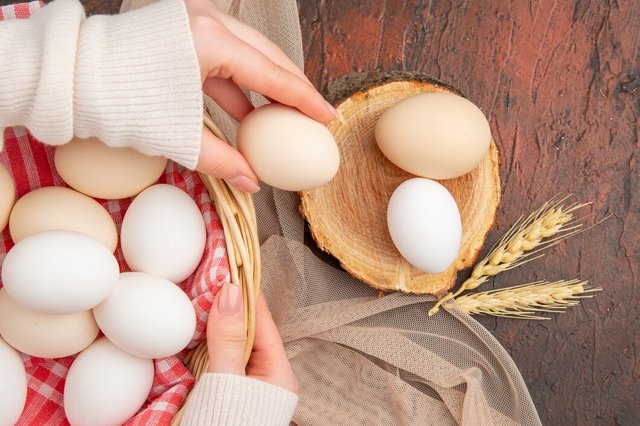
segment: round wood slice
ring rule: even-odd
[[[320,248],[337,258],[345,270],[374,288],[386,291],[400,291],[410,293],[441,295],[453,286],[457,272],[472,265],[483,246],[487,233],[493,224],[500,197],[499,158],[495,141],[491,141],[489,151],[477,168],[463,177],[440,181],[452,194],[460,210],[463,228],[461,246],[457,259],[447,271],[439,274],[429,274],[416,269],[404,260],[393,244],[387,228],[386,213],[389,198],[400,183],[414,176],[398,168],[383,156],[376,144],[374,134],[375,124],[382,112],[404,98],[422,93],[435,92],[451,92],[459,94],[455,89],[427,77],[403,73],[379,74],[353,74],[338,84],[334,92],[348,93],[353,83],[367,85],[340,102],[337,108],[344,117],[345,123],[336,120],[328,126],[340,148],[341,160],[339,172],[329,184],[317,189],[301,193],[301,212],[308,222],[313,237]]]

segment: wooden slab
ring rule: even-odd
[[[418,78],[413,74],[391,73],[379,75],[374,73],[365,75],[348,74],[335,83],[350,95],[337,105],[346,122],[334,121],[329,127],[337,142],[341,156],[341,165],[338,173],[330,183],[318,189],[301,193],[301,211],[309,223],[310,230],[319,247],[337,258],[344,269],[374,288],[389,291],[397,290],[409,293],[441,295],[453,286],[457,272],[472,265],[482,247],[488,231],[493,225],[500,195],[500,184],[497,148],[492,140],[489,151],[478,167],[460,178],[439,181],[453,194],[461,214],[463,234],[458,257],[447,271],[437,274],[430,274],[420,271],[405,260],[395,248],[388,231],[386,219],[387,205],[393,191],[403,182],[415,176],[400,169],[386,159],[376,144],[374,131],[377,120],[386,109],[405,98],[423,93],[455,91],[447,86],[425,76]]]

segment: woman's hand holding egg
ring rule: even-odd
[[[217,10],[206,0],[186,0],[186,4],[197,57],[199,62],[204,92],[220,105],[228,114],[240,122],[254,108],[241,89],[253,91],[277,102],[294,107],[313,119],[326,124],[335,118],[335,109],[325,101],[301,71],[277,46],[256,30]],[[202,146],[197,168],[201,172],[226,179],[239,188],[252,193],[259,190],[256,175],[242,155],[226,143],[216,137],[207,129],[203,127]]]

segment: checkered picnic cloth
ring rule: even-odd
[[[187,349],[178,355],[155,361],[155,376],[152,389],[145,405],[136,416],[128,422],[126,426],[151,425],[168,425],[182,404],[194,383],[194,379],[182,362],[188,351],[198,345],[206,337],[206,323],[214,296],[223,283],[229,280],[229,267],[222,225],[214,209],[207,191],[196,173],[188,170],[170,161],[164,174],[158,182],[174,185],[190,194],[199,206],[207,226],[207,243],[203,260],[194,275],[179,285],[191,299],[196,310],[197,322],[196,334]],[[29,380],[26,406],[17,426],[68,425],[63,408],[63,393],[65,378],[75,356],[52,360],[32,357],[22,354]],[[8,168],[16,183],[17,197],[21,196],[34,189],[47,186],[67,186],[56,172],[53,162],[54,148],[40,143],[25,128],[10,128],[4,132],[4,149],[0,154],[0,162]],[[44,4],[35,2],[0,7],[0,20],[27,18]],[[124,215],[132,199],[119,200],[98,200],[110,213],[119,229]],[[13,244],[7,228],[0,236],[0,266]],[[116,253],[122,272],[128,270],[119,246]]]

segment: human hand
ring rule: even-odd
[[[256,306],[256,327],[254,347],[248,364],[245,369],[244,360],[244,354],[246,342],[246,336],[244,325],[242,290],[239,286],[227,283],[217,294],[210,312],[207,332],[209,359],[208,371],[212,373],[222,373],[235,374],[255,378],[286,389],[298,394],[299,386],[285,352],[282,341],[263,296],[260,293]]]
[[[335,118],[335,109],[325,101],[298,67],[273,43],[258,31],[221,12],[208,0],[185,0],[194,44],[200,67],[204,93],[211,97],[224,111],[240,122],[254,108],[240,88],[261,94],[274,101],[294,107],[315,120],[326,124]],[[199,171],[228,180],[237,187],[248,192],[255,192],[259,189],[256,175],[240,153],[216,137],[208,129],[203,128],[202,145],[197,167]]]

